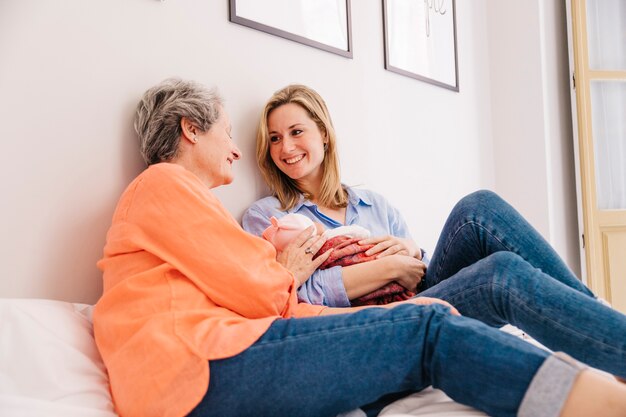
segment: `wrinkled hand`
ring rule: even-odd
[[[294,241],[285,247],[285,249],[277,254],[277,261],[290,271],[294,276],[298,287],[300,287],[312,274],[331,254],[333,250],[329,250],[313,260],[313,256],[318,252],[327,239],[322,236],[315,233],[315,226],[311,226],[299,234]]]
[[[372,244],[376,245],[364,253],[368,256],[371,256],[377,254],[377,258],[379,258],[396,254],[401,255],[405,255],[419,259],[421,259],[421,252],[418,246],[410,239],[404,239],[389,235],[385,236],[373,237],[359,241],[358,243],[362,245],[368,245]]]
[[[417,287],[420,283],[426,272],[426,265],[421,261],[413,257],[395,254],[388,257],[389,261],[393,262],[394,270],[394,280],[405,288],[410,291],[415,291]]]
[[[457,316],[461,316],[461,315],[456,308],[446,301],[441,299],[428,297],[416,297],[408,300],[401,301],[388,304],[391,305],[397,305],[411,303],[409,304],[422,305],[440,304],[450,308],[450,313]]]

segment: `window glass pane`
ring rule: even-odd
[[[597,196],[597,205],[599,209],[626,209],[626,81],[592,81],[591,89],[592,118]]]
[[[626,70],[626,0],[587,0],[587,22],[589,58],[589,64],[591,69],[602,70]]]

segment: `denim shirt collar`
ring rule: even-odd
[[[348,197],[351,204],[357,206],[355,205],[362,204],[368,206],[372,206],[372,202],[367,193],[362,190],[356,189],[350,187],[344,186],[348,192]]]
[[[287,210],[287,213],[295,213],[299,211],[304,205],[313,205],[309,201],[304,199],[304,197],[301,193],[297,202],[292,208]]]
[[[370,198],[361,190],[355,189],[342,184],[342,185],[347,191],[348,195],[349,205],[354,206],[361,204],[368,206],[372,205]],[[308,200],[307,201],[301,193],[298,202],[292,208],[287,211],[289,213],[296,213],[304,206],[317,208],[317,205]]]

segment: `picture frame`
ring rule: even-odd
[[[229,0],[229,20],[234,23],[287,39],[348,58],[353,58],[351,27],[351,15],[350,0],[256,0]]]
[[[456,13],[456,0],[382,0],[383,14],[385,69],[412,78],[454,91],[459,93],[458,55],[457,46]]]

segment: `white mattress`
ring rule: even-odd
[[[34,299],[0,299],[0,415],[22,417],[40,416],[53,417],[116,417],[109,390],[107,373],[94,343],[91,321],[92,306],[59,301]],[[384,409],[381,415],[387,417],[404,417],[415,416],[448,417],[485,416],[485,414],[454,402],[441,391],[430,388],[390,404]],[[356,410],[350,413],[345,413],[340,417],[361,417],[363,413]]]

